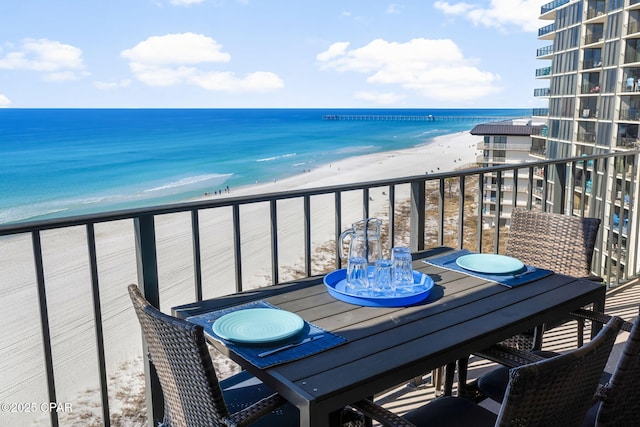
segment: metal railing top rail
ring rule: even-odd
[[[40,220],[0,224],[0,236],[44,230],[120,220],[152,215],[161,215],[207,209],[281,200],[351,191],[395,185],[409,184],[452,177],[463,177],[501,171],[513,170],[518,165],[511,164],[497,166],[472,168],[447,172],[441,172],[403,177],[304,189],[265,193],[243,196],[232,196],[213,201],[199,201],[185,202],[88,214]],[[552,160],[522,161],[522,167],[553,165],[588,160],[600,159],[640,154],[640,150],[608,153]]]

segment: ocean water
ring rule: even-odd
[[[345,157],[411,147],[427,143],[434,137],[469,129],[487,117],[527,117],[531,111],[523,109],[402,109],[385,110],[305,109],[0,109],[0,224],[162,204],[188,200],[206,193],[287,177]],[[482,120],[412,121],[339,121],[323,120],[323,114],[400,115],[482,117]]]

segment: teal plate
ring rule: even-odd
[[[468,270],[480,273],[501,274],[512,273],[523,269],[524,265],[521,261],[515,258],[496,254],[470,254],[459,257],[456,261],[457,265],[467,270]]]
[[[267,343],[282,340],[297,334],[304,328],[304,321],[301,317],[294,313],[278,309],[260,308],[235,311],[223,316],[214,322],[212,329],[215,334],[224,339],[235,342],[244,343]]]

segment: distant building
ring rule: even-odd
[[[535,148],[544,158],[554,159],[635,149],[639,148],[640,108],[640,0],[555,0],[542,6],[539,18],[549,23],[538,30],[538,39],[548,43],[537,50],[537,58],[550,64],[536,70],[536,77],[549,85],[534,90],[534,96],[548,98],[548,108],[534,110],[534,115],[545,119],[549,128],[535,138]],[[602,235],[604,250],[596,253],[594,268],[600,271],[610,271],[608,281],[622,278],[636,269],[631,260],[637,259],[638,243],[638,224],[628,223],[626,218],[631,205],[638,209],[638,189],[632,184],[638,181],[638,165],[633,164],[633,157],[606,164],[589,162],[587,173],[550,169],[546,182],[544,205],[547,211],[559,211],[566,207],[577,215],[604,212]],[[569,191],[561,191],[561,184]]]
[[[546,128],[544,122],[536,121],[529,119],[512,120],[479,124],[470,131],[471,135],[483,136],[483,141],[478,143],[478,149],[482,152],[477,159],[478,166],[485,167],[512,164],[518,164],[539,159],[531,157],[532,145],[532,134],[537,134]],[[484,176],[484,190],[482,196],[483,228],[495,227],[496,207],[501,206],[503,210],[500,214],[501,224],[504,225],[510,217],[514,199],[521,206],[525,205],[528,197],[528,170],[522,169],[514,181],[513,171],[506,171],[501,174],[499,184],[497,172]],[[535,170],[533,192],[542,195],[543,177],[541,172]],[[538,199],[534,199],[534,207],[540,209],[541,204]]]

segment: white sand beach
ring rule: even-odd
[[[42,233],[47,295],[58,401],[72,403],[73,413],[60,413],[61,425],[86,425],[99,412],[98,377],[90,273],[87,263],[86,234],[83,227],[49,231]],[[47,397],[31,238],[27,235],[0,238],[0,257],[2,309],[0,313],[3,329],[0,345],[0,402],[47,402]],[[133,226],[130,220],[96,225],[100,296],[112,413],[126,409],[126,404],[117,395],[128,396],[140,384],[141,336],[126,290],[128,284],[137,281]],[[431,142],[413,148],[349,158],[282,180],[232,189],[229,195],[208,195],[208,199],[344,184],[449,171],[475,163],[478,139],[466,132],[436,138]],[[158,258],[162,309],[167,313],[172,306],[195,301],[190,217],[189,213],[164,216],[156,219]],[[205,298],[234,292],[233,245],[230,207],[201,212],[200,219],[204,294]],[[248,288],[270,284],[271,268],[268,253],[270,246],[269,205],[264,204],[241,207],[242,256],[255,261],[243,264],[243,285]],[[300,266],[303,259],[303,221],[301,200],[278,201],[278,234],[280,263],[283,268],[280,279],[285,280]],[[335,232],[333,195],[312,198],[312,250],[334,239]],[[342,204],[343,228],[362,218],[362,194],[344,194]],[[35,425],[49,416],[45,413],[28,414],[0,412],[0,425]],[[386,201],[382,188],[370,192],[372,217],[384,210]],[[408,187],[397,191],[397,200],[408,197]],[[314,259],[314,273],[320,273],[319,266],[324,260]]]

